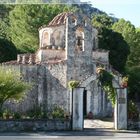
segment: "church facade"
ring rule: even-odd
[[[99,50],[98,47],[98,32],[92,25],[89,18],[85,15],[77,13],[61,13],[55,17],[47,26],[43,26],[39,28],[39,47],[38,51],[34,54],[21,54],[17,56],[17,61],[13,61],[4,63],[3,66],[20,71],[22,74],[24,79],[30,83],[32,83],[32,88],[27,95],[24,101],[17,103],[11,102],[7,102],[6,105],[9,108],[14,111],[25,112],[36,107],[40,107],[43,111],[48,112],[53,109],[53,106],[58,106],[65,110],[65,112],[69,113],[71,104],[71,97],[70,90],[68,87],[68,82],[74,80],[79,81],[80,85],[84,87],[84,91],[86,95],[84,98],[85,114],[92,112],[94,116],[98,117],[102,117],[110,115],[112,111],[111,103],[107,99],[106,95],[98,84],[97,79],[96,68],[101,65],[107,69],[109,69],[109,61],[108,57],[109,51]]]

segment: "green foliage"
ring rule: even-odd
[[[93,20],[92,18],[92,23],[94,27],[98,28],[102,28],[106,27],[107,28],[111,28],[114,22],[112,19],[112,18],[105,14],[97,14],[99,15],[94,15]]]
[[[127,65],[127,67],[137,66],[140,65],[140,54],[139,56],[140,52],[140,32],[138,32],[140,31],[136,32],[135,37],[136,35],[135,39],[134,43],[133,41],[134,44],[130,49],[131,52],[128,58]]]
[[[128,102],[128,119],[131,119],[137,121],[139,117],[139,112],[137,107],[135,103],[131,100]]]
[[[135,97],[137,101],[140,100],[140,65],[138,66],[134,66],[128,69],[127,72],[129,76],[128,87],[128,93],[129,99],[131,99],[135,100]]]
[[[47,117],[46,113],[43,112],[40,107],[36,107],[32,109],[27,111],[25,115],[25,117],[31,118],[34,119],[38,119],[47,118]]]
[[[56,119],[60,119],[64,118],[64,114],[65,114],[63,109],[57,106],[55,106],[52,111],[51,113],[52,117],[52,118]]]
[[[112,66],[113,66],[113,68],[122,73],[123,71],[124,73],[125,68],[126,60],[127,62],[127,57],[129,53],[129,47],[128,45],[121,35],[121,34],[118,33],[113,31],[110,29],[105,28],[101,28],[97,31],[99,31],[99,48],[107,50],[109,50],[109,61]]]
[[[100,68],[99,77],[98,77],[100,84],[101,82],[101,85],[103,89],[107,95],[108,98],[111,102],[113,106],[115,105],[116,91],[113,86],[112,82],[113,78],[113,75],[102,68],[101,70]]]
[[[133,24],[130,23],[132,22],[126,21],[123,19],[121,19],[113,25],[112,29],[117,32],[122,34],[122,37],[123,35],[125,41],[126,41],[130,48],[130,54],[128,58],[127,65],[128,67],[132,67],[132,66],[140,64],[140,54],[139,56],[140,52],[140,34],[139,30],[135,28]]]
[[[98,30],[99,48],[107,50],[109,50],[109,61],[113,68],[122,73],[125,71],[125,66],[127,59],[127,57],[129,53],[129,47],[127,43],[124,39],[120,33],[115,32],[111,29],[114,22],[112,18],[104,14],[100,15],[95,15],[92,20],[92,22],[93,26],[97,28]]]
[[[1,14],[0,17],[0,38],[5,39],[6,39],[10,40],[9,31],[9,25],[10,27],[9,22],[9,13],[12,9],[13,11],[14,5],[7,5],[1,4],[0,7]]]
[[[22,117],[20,113],[16,112],[13,114],[13,118],[16,119],[21,119],[21,117]]]
[[[123,20],[125,19],[121,19],[113,25],[113,30],[117,32],[121,33],[124,38],[125,42],[126,41],[130,48],[130,53],[127,60],[126,71],[129,77],[128,86],[128,93],[129,99],[138,100],[136,101],[140,100],[139,95],[140,91],[139,86],[140,88],[139,80],[140,82],[140,31],[138,27],[137,29],[128,21]]]
[[[7,109],[5,109],[2,113],[2,118],[5,119],[9,119],[11,115],[11,112]]]
[[[14,60],[16,59],[17,55],[17,51],[13,43],[5,39],[1,39],[0,37],[0,63],[7,61]]]
[[[21,80],[21,75],[17,72],[14,70],[6,70],[6,69],[1,67],[0,70],[0,110],[2,110],[3,103],[9,99],[13,99],[18,101],[22,99],[25,95],[24,92],[28,89],[30,88],[29,84],[28,84]]]
[[[74,81],[69,81],[68,83],[68,87],[71,89],[73,89],[77,87],[78,87],[79,83],[79,81],[76,81],[72,80]]]
[[[136,31],[135,30],[135,26],[130,23],[132,22],[128,21],[123,20],[125,19],[121,19],[113,25],[112,29],[116,32],[121,33],[125,40],[128,44],[130,47],[134,45],[135,35]]]
[[[26,4],[32,4],[39,3],[43,3],[43,1],[41,0],[15,0],[15,3]]]

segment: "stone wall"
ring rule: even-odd
[[[100,62],[104,62],[109,63],[109,51],[101,50],[94,50],[93,53],[93,59],[99,61]]]
[[[67,92],[67,88],[66,75],[66,64],[65,62],[61,62],[63,63],[53,64],[54,65],[49,64],[48,67],[49,70],[47,71],[46,76],[48,78],[46,78],[48,82],[47,83],[47,91],[46,89],[47,95],[47,106],[50,110],[52,108],[54,104],[58,104],[60,106],[65,110],[67,111],[69,110],[68,108],[69,100],[69,96]]]
[[[23,76],[25,81],[26,81],[32,84],[32,89],[29,91],[28,91],[27,95],[24,100],[18,103],[10,100],[5,105],[5,107],[7,107],[11,110],[15,112],[25,112],[38,106],[42,108],[43,110],[48,112],[53,106],[54,105],[56,105],[62,108],[66,111],[68,111],[68,106],[69,102],[67,93],[66,82],[66,67],[65,63],[61,62],[63,63],[54,64],[56,65],[52,64],[44,65],[45,64],[37,65],[21,65],[23,64],[17,65],[6,65],[2,66],[5,67],[7,69],[14,69],[20,72]]]
[[[52,49],[39,49],[36,53],[36,62],[48,61],[53,60],[53,61],[58,60],[64,60],[66,58],[65,51],[65,50],[58,49],[60,50]]]
[[[57,130],[71,130],[71,125],[70,120],[33,120],[27,119],[29,120],[0,120],[0,132],[25,132],[36,131],[40,131]]]
[[[136,121],[128,120],[128,129],[131,130],[140,130],[140,121],[138,121],[134,120]]]

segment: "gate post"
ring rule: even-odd
[[[84,123],[83,112],[83,96],[84,88],[80,88],[81,87],[77,88],[74,88],[72,92],[72,130],[83,130]]]
[[[126,130],[127,128],[127,88],[119,88],[121,89],[117,89],[116,104],[115,103],[114,115],[115,119],[114,117],[115,123],[114,121],[115,125],[115,129],[118,130],[122,130],[120,129]]]

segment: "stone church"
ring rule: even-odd
[[[47,26],[43,26],[39,28],[39,46],[38,51],[34,54],[21,54],[17,56],[17,61],[12,61],[4,63],[3,66],[9,68],[15,69],[21,72],[23,76],[26,81],[32,83],[32,88],[27,95],[24,101],[17,103],[11,102],[7,102],[6,106],[12,110],[21,112],[25,112],[36,107],[41,107],[43,111],[48,112],[56,105],[62,108],[69,113],[70,111],[71,97],[70,90],[68,87],[68,81],[75,80],[80,82],[80,86],[84,88],[84,113],[87,114],[90,112],[92,112],[94,116],[100,117],[109,116],[112,112],[111,104],[107,99],[106,94],[104,94],[101,88],[98,84],[96,78],[96,67],[100,65],[104,66],[107,69],[109,69],[108,51],[100,50],[98,48],[98,34],[97,30],[93,27],[89,18],[85,15],[77,13],[62,13],[56,16]]]

